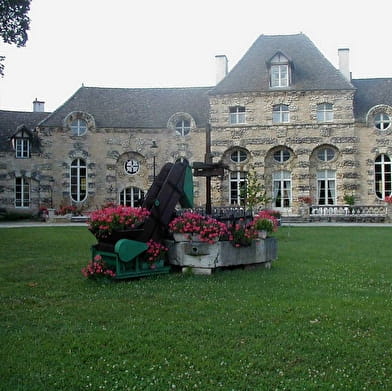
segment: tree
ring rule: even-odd
[[[10,44],[14,44],[18,47],[24,47],[28,39],[27,31],[29,30],[30,20],[28,13],[30,9],[30,4],[31,0],[0,0],[0,35],[4,43]],[[4,56],[0,56],[0,76],[4,76],[4,66],[3,62],[5,58]]]
[[[254,170],[249,172],[248,172],[247,176],[246,183],[243,189],[241,189],[241,196],[244,200],[246,207],[248,207],[252,214],[253,214],[254,209],[260,205],[266,206],[271,200],[267,195],[264,186],[260,183],[256,172]]]

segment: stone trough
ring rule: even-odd
[[[211,274],[215,270],[229,267],[253,265],[258,266],[263,266],[266,268],[270,268],[273,261],[277,259],[277,242],[276,238],[270,237],[265,239],[255,239],[250,246],[242,247],[235,247],[228,241],[219,241],[213,244],[203,243],[205,242],[187,241],[180,242],[172,241],[167,241],[166,244],[169,249],[168,256],[170,264],[182,268],[183,271],[190,269],[195,273],[200,274]]]

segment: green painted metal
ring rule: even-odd
[[[194,204],[194,194],[193,177],[192,170],[190,166],[187,166],[185,170],[184,177],[183,193],[181,198],[179,202],[180,202],[180,205],[184,208],[193,208]]]
[[[118,255],[120,259],[124,262],[128,262],[148,249],[148,245],[145,243],[132,240],[124,239],[120,239],[115,245],[114,250]]]

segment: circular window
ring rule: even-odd
[[[230,158],[234,163],[239,163],[244,162],[247,158],[248,157],[246,152],[243,150],[235,150],[235,151],[231,153]]]
[[[390,118],[387,114],[383,113],[379,113],[375,115],[374,120],[375,127],[378,129],[383,130],[387,129],[390,125]]]
[[[85,120],[81,119],[77,119],[71,122],[71,130],[73,135],[76,136],[81,136],[85,134],[87,130],[87,123]]]
[[[273,155],[274,160],[280,163],[286,162],[290,157],[290,151],[287,149],[281,149],[276,151],[275,151]]]
[[[335,158],[335,153],[334,149],[327,147],[326,148],[322,148],[318,150],[317,155],[318,159],[323,162],[330,161]]]
[[[138,161],[134,160],[127,160],[124,165],[125,172],[130,175],[134,175],[135,174],[139,171],[140,167],[140,165]]]

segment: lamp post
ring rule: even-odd
[[[50,198],[50,207],[53,208],[53,185],[55,181],[52,177],[50,180],[49,178],[49,182]]]
[[[153,157],[153,178],[155,181],[156,173],[156,157],[158,146],[155,140],[153,140],[150,148],[152,149]]]

